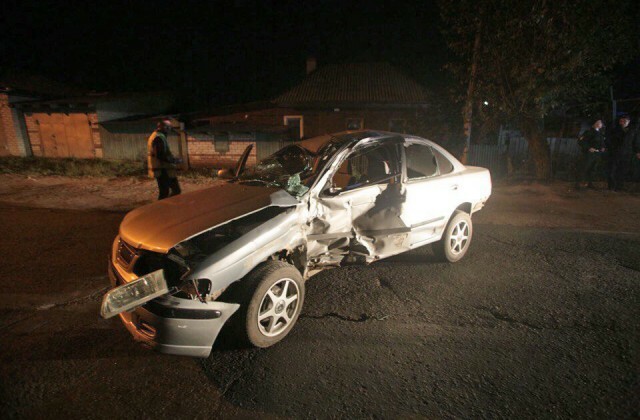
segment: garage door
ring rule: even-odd
[[[94,158],[95,154],[89,120],[87,114],[79,113],[64,114],[60,113],[49,114],[43,113],[38,113],[33,115],[38,123],[41,137],[43,152],[43,156],[50,157],[61,157]]]

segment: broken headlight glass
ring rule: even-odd
[[[122,312],[130,310],[142,305],[147,302],[168,292],[168,287],[162,269],[148,274],[124,285],[115,288],[111,290],[104,296],[101,307],[101,316],[104,318],[110,318]]]

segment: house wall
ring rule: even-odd
[[[0,93],[0,156],[26,156],[28,151],[22,133],[20,117],[20,113],[16,110],[10,107],[10,100],[9,95],[5,93]]]
[[[337,110],[304,110],[292,108],[273,108],[201,118],[197,121],[207,121],[212,127],[219,126],[227,126],[232,124],[269,127],[276,128],[274,132],[262,131],[247,133],[229,131],[229,152],[216,152],[215,143],[215,135],[188,135],[187,139],[189,155],[189,162],[191,167],[211,167],[216,168],[233,167],[248,144],[253,143],[254,147],[248,160],[248,165],[253,165],[259,160],[273,153],[293,140],[294,134],[276,130],[284,127],[284,116],[303,116],[303,138],[308,138],[324,134],[343,131],[347,130],[347,120],[352,118],[363,119],[363,128],[390,131],[390,120],[395,119],[406,120],[405,132],[414,132],[417,125],[417,115],[415,110],[403,110],[385,109],[381,110],[361,109]]]
[[[41,142],[41,137],[40,133],[39,126],[33,114],[27,113],[25,116],[25,124],[33,155],[36,156],[43,156],[43,150]]]
[[[225,152],[217,152],[215,146],[215,135],[191,134],[187,133],[187,140],[190,166],[198,168],[230,168],[234,167],[247,146],[252,143],[253,147],[247,161],[248,166],[256,165],[257,155],[256,137],[255,133],[229,133],[228,140],[228,146],[229,150]]]
[[[205,119],[212,124],[237,123],[242,122],[250,124],[260,124],[278,126],[284,125],[284,116],[303,115],[303,123],[304,139],[324,134],[343,131],[347,129],[347,119],[363,119],[363,129],[390,131],[390,120],[402,120],[406,121],[404,132],[409,133],[415,133],[419,125],[418,116],[415,109],[368,109],[364,108],[358,109],[316,110],[288,108],[271,108],[263,110],[244,112],[220,116],[212,116]]]

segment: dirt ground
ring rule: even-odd
[[[155,180],[147,178],[126,177],[114,178],[89,177],[81,178],[73,178],[58,176],[29,176],[9,174],[1,174],[0,179],[0,202],[30,207],[84,210],[95,210],[126,211],[154,201],[157,196],[157,186]],[[180,184],[184,193],[212,185],[220,181],[199,179],[181,179]]]
[[[478,223],[536,227],[590,229],[597,231],[640,232],[640,193],[623,192],[615,193],[606,190],[604,185],[599,185],[597,190],[586,190],[576,191],[567,181],[548,184],[518,184],[496,183],[493,188],[493,193],[486,206],[486,211],[481,211],[474,216]],[[70,178],[55,176],[40,176],[0,175],[0,202],[29,207],[86,210],[126,211],[156,200],[157,188],[154,180],[143,178]],[[222,181],[181,179],[181,186],[184,192],[205,188]]]

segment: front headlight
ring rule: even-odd
[[[103,299],[101,307],[101,316],[104,318],[110,318],[120,313],[142,305],[147,302],[155,298],[168,293],[168,288],[162,268],[121,286],[115,288],[106,293]]]

